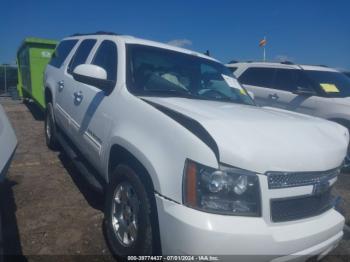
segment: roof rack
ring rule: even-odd
[[[100,31],[98,31],[94,33],[77,33],[70,35],[71,37],[74,36],[79,36],[94,35],[120,35],[122,34],[118,34],[113,32]]]
[[[279,63],[289,65],[294,65],[294,63],[290,61],[283,61]]]
[[[228,64],[238,63],[239,61],[236,60],[232,60],[227,63]]]

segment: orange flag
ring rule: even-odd
[[[262,39],[259,43],[259,47],[262,47],[266,45],[267,41],[266,39]]]

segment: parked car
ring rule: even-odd
[[[10,163],[15,151],[17,144],[17,140],[13,129],[5,113],[3,108],[0,103],[0,195],[1,197],[1,192],[6,173],[9,167]],[[0,261],[3,261],[3,246],[2,225],[2,207],[0,204]]]
[[[229,64],[228,67],[236,67],[234,74],[247,90],[254,93],[255,100],[262,106],[271,106],[324,118],[340,123],[350,128],[350,115],[349,111],[350,107],[350,79],[340,72],[334,69],[323,66],[318,66],[300,65],[288,63],[247,62],[243,63]]]
[[[106,235],[113,252],[118,256],[148,254],[183,254],[252,255],[248,260],[305,259],[310,256],[323,256],[335,247],[343,235],[344,218],[333,208],[336,199],[330,193],[344,159],[349,141],[349,132],[339,124],[283,110],[257,107],[227,68],[215,59],[193,51],[128,36],[104,33],[68,36],[60,42],[44,75],[46,106],[45,130],[47,145],[54,149],[58,142],[80,169],[83,176],[97,189],[104,192],[106,198],[105,213]]]
[[[17,147],[17,139],[13,129],[7,117],[3,108],[0,103],[0,184],[5,179],[5,175],[9,167],[10,163],[15,151],[16,145]]]

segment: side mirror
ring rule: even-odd
[[[297,86],[297,90],[296,90],[292,93],[299,95],[307,96],[311,96],[316,95],[316,92],[313,90],[308,88],[298,87]]]
[[[99,66],[90,64],[81,64],[76,67],[72,73],[73,77],[76,81],[97,87],[103,90],[108,92],[112,90],[112,88],[116,85],[115,81],[109,80],[107,80],[107,74],[106,70]]]

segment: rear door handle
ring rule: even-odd
[[[62,80],[58,82],[58,87],[59,91],[63,90],[64,86],[64,81]]]
[[[76,91],[78,92],[74,92],[74,99],[77,103],[81,103],[81,102],[83,99],[83,95],[82,91]]]
[[[269,99],[275,100],[279,99],[279,96],[275,93],[273,94],[271,94],[267,97],[269,97]]]

